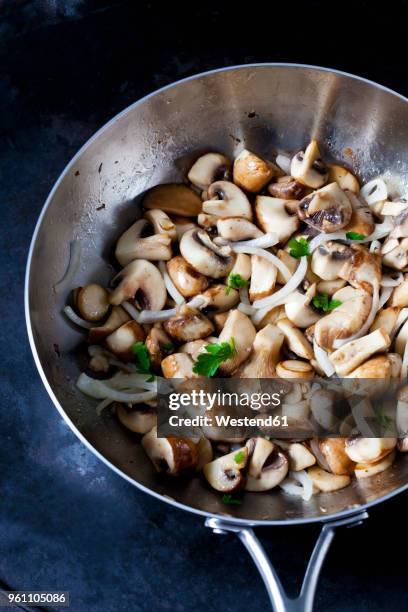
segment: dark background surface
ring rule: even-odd
[[[1,235],[1,341],[2,346],[0,432],[0,580],[16,589],[70,590],[73,611],[158,610],[197,611],[268,610],[265,590],[246,552],[236,540],[210,534],[200,518],[172,509],[139,492],[111,472],[80,444],[58,415],[41,384],[28,347],[23,312],[23,277],[29,242],[42,205],[56,178],[79,147],[110,117],[143,95],[174,80],[211,68],[257,61],[293,61],[334,67],[365,76],[408,95],[405,50],[408,29],[407,2],[386,2],[380,11],[373,2],[276,2],[243,4],[224,2],[183,3],[77,1],[0,1],[0,199],[2,210]],[[407,610],[406,538],[407,494],[370,511],[370,518],[363,526],[339,532],[324,567],[316,601],[316,610]],[[297,585],[318,528],[281,528],[259,530],[290,591]]]

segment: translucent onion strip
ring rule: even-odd
[[[385,286],[382,290],[380,296],[378,306],[378,310],[380,310],[386,303],[390,297],[393,291],[393,287]]]
[[[337,240],[346,240],[346,236],[344,232],[334,232],[332,233],[321,233],[316,236],[310,241],[309,246],[309,252],[312,253],[322,244],[328,241]]]
[[[275,265],[279,270],[287,282],[291,276],[291,272],[287,266],[275,255],[263,249],[256,247],[247,246],[240,244],[231,244],[232,250],[237,253],[244,253],[252,255],[256,255],[266,259]]]
[[[359,338],[365,335],[373,322],[379,307],[379,293],[378,289],[373,287],[373,291],[372,302],[370,313],[367,319],[363,325],[357,333],[347,338],[343,339],[338,339],[334,341],[333,346],[335,349],[339,348],[345,344],[349,342]]]
[[[406,307],[401,310],[398,316],[394,327],[392,333],[392,337],[394,337],[399,330],[401,326],[405,323],[408,318],[408,308]]]
[[[237,246],[251,247],[266,248],[270,248],[278,243],[278,237],[276,233],[271,232],[265,234],[262,236],[250,240],[235,242],[237,243],[230,243],[230,246],[234,247]]]
[[[305,304],[308,298],[300,293],[295,291],[284,297],[272,306],[268,306],[261,309],[254,309],[255,313],[252,317],[252,321],[254,325],[258,325],[262,320],[270,311],[279,306],[294,302],[301,303]]]
[[[96,406],[96,413],[99,417],[101,415],[104,409],[110,405],[113,401],[112,399],[108,398],[107,398],[103,400]]]
[[[281,300],[293,292],[300,284],[303,280],[307,271],[308,262],[306,257],[302,257],[296,270],[292,276],[281,289],[271,295],[253,302],[253,306],[256,308],[264,308],[268,307],[271,308],[277,304]]]
[[[256,309],[252,306],[243,302],[242,302],[238,305],[237,309],[245,314],[249,316],[254,316],[260,311]]]
[[[132,404],[145,402],[156,397],[157,393],[156,391],[145,391],[130,393],[119,391],[111,387],[105,381],[93,379],[82,372],[77,381],[77,388],[85,394],[96,399],[108,399],[119,402]]]
[[[177,309],[175,308],[158,311],[144,310],[138,314],[138,322],[143,324],[146,323],[151,323],[164,321],[177,314]],[[207,305],[208,301],[202,295],[197,295],[189,301],[186,305],[191,308],[195,309],[199,309],[203,308]]]
[[[388,190],[386,185],[383,179],[379,178],[370,181],[365,185],[361,188],[360,193],[368,205],[371,206],[379,202],[387,199],[388,195]]]
[[[400,375],[401,379],[406,379],[408,375],[408,342],[407,342],[404,349],[403,357],[402,362],[401,371]]]
[[[285,493],[295,496],[301,497],[305,501],[310,500],[313,494],[313,482],[312,480],[305,470],[302,470],[298,472],[289,471],[288,477],[279,485]]]
[[[69,306],[65,306],[63,310],[64,313],[67,317],[69,319],[78,326],[88,330],[93,328],[97,326],[97,325],[89,323],[77,315],[73,309]]]
[[[59,294],[67,290],[71,290],[75,276],[76,276],[79,270],[82,249],[80,241],[74,240],[70,242],[70,253],[68,266],[64,275],[61,280],[56,283],[53,288],[55,293]]]
[[[131,318],[138,322],[139,322],[140,316],[140,311],[138,311],[136,307],[126,301],[123,301],[121,305],[124,310],[129,314]]]
[[[185,302],[185,298],[178,290],[174,284],[168,273],[166,268],[166,264],[161,260],[159,263],[159,268],[164,280],[166,288],[168,292],[171,297],[177,304],[181,304]]]
[[[287,175],[291,175],[291,158],[283,154],[278,154],[275,161],[276,165],[284,171]]]
[[[320,367],[323,371],[327,377],[329,377],[335,374],[335,369],[333,365],[329,359],[327,352],[318,345],[315,338],[313,341],[313,348],[316,359]]]

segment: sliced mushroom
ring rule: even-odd
[[[179,351],[186,354],[190,355],[194,362],[196,361],[199,355],[206,352],[206,346],[213,342],[217,342],[218,339],[210,336],[204,339],[200,339],[187,342],[179,347]]]
[[[306,359],[311,359],[315,356],[312,347],[304,335],[288,318],[285,319],[280,319],[277,323],[277,325],[284,335],[286,343],[291,351],[300,357]]]
[[[279,485],[286,476],[289,468],[289,463],[287,458],[280,448],[264,438],[256,438],[251,440],[247,443],[251,448],[253,447],[249,462],[247,480],[245,486],[245,490],[257,492],[269,490]]]
[[[287,318],[286,315],[284,306],[278,306],[271,309],[264,317],[259,324],[256,325],[257,329],[261,329],[265,327],[265,326],[269,324],[276,325],[277,321],[283,318]]]
[[[345,451],[351,460],[358,464],[369,464],[377,462],[390,453],[396,446],[397,442],[397,438],[393,437],[375,438],[365,438],[357,436],[346,439],[345,447]]]
[[[273,182],[268,185],[267,189],[269,193],[272,197],[287,200],[300,200],[305,194],[305,186],[290,176],[284,176],[279,178],[278,178],[276,182]]]
[[[401,328],[397,335],[395,339],[395,350],[402,358],[404,355],[404,353],[406,345],[408,341],[408,321],[406,321]]]
[[[304,152],[302,151],[298,152],[293,158],[291,162],[290,175],[303,185],[316,189],[323,186],[327,182],[328,176],[328,171],[326,165],[321,161],[318,145],[316,140],[312,140]]]
[[[191,308],[186,305],[182,305],[178,310],[177,314],[164,322],[163,326],[166,332],[173,338],[181,342],[185,342],[207,337],[214,331],[214,327],[211,321],[199,311]]]
[[[321,491],[326,492],[332,492],[344,488],[350,484],[350,476],[346,475],[338,475],[332,474],[316,466],[308,468],[307,472],[309,476],[312,480],[314,485]]]
[[[314,334],[318,345],[326,350],[332,350],[334,341],[338,339],[345,339],[355,334],[360,330],[370,313],[372,299],[370,294],[360,289],[356,289],[349,286],[339,290],[333,295],[333,299],[340,301],[342,303],[331,312],[320,319],[315,325]]]
[[[186,185],[182,184],[169,183],[158,185],[148,191],[143,200],[142,204],[145,209],[159,209],[169,214],[179,215],[183,217],[195,217],[201,212],[202,206],[202,201],[198,194]]]
[[[110,295],[109,302],[116,306],[130,299],[134,299],[141,309],[154,310],[160,310],[164,307],[167,297],[167,293],[163,278],[159,270],[150,262],[142,259],[138,259],[128,264],[115,278],[113,282],[119,283]]]
[[[176,240],[177,236],[176,228],[174,222],[170,218],[164,211],[157,209],[153,209],[145,212],[144,217],[150,222],[153,227],[155,234],[168,234],[171,238],[172,241]]]
[[[355,340],[350,341],[332,353],[329,357],[330,361],[334,366],[338,375],[343,376],[347,375],[374,354],[380,352],[385,351],[390,346],[391,342],[389,336],[380,328],[369,334]]]
[[[223,247],[215,245],[205,230],[192,230],[183,234],[180,244],[180,250],[185,260],[189,263],[199,272],[212,278],[219,278],[227,276],[234,264],[235,259],[231,251],[230,247]]]
[[[388,355],[379,355],[367,360],[361,365],[350,372],[345,378],[351,379],[346,386],[348,392],[361,395],[365,394],[369,397],[377,397],[385,392],[389,386],[390,379],[393,372],[394,363],[396,367],[398,361]]]
[[[265,161],[248,150],[244,149],[235,159],[233,167],[233,181],[239,186],[252,193],[257,193],[271,180],[274,175],[274,167],[269,163]]]
[[[306,328],[314,324],[320,319],[321,315],[319,312],[310,306],[311,301],[316,294],[316,285],[314,284],[307,289],[304,302],[292,301],[285,304],[285,310],[286,316],[297,328]]]
[[[344,262],[344,264],[339,273],[339,276],[350,283],[354,287],[365,290],[369,293],[373,293],[373,287],[379,288],[382,275],[381,264],[381,260],[379,255],[368,251],[363,245],[353,245],[351,248],[352,254],[351,258],[347,258]]]
[[[252,210],[248,199],[244,192],[235,184],[227,181],[218,181],[211,184],[208,190],[208,200],[204,201],[202,205],[203,212],[221,217],[242,217],[252,221]]]
[[[359,183],[355,176],[348,170],[344,167],[336,164],[327,164],[328,172],[328,183],[336,182],[342,190],[349,190],[357,195],[359,193],[360,189]]]
[[[257,196],[255,202],[255,213],[258,224],[265,233],[274,232],[277,236],[279,242],[286,242],[290,237],[299,227],[299,220],[298,216],[290,211],[290,201],[284,199],[274,198],[267,196]]]
[[[280,329],[276,326],[268,325],[257,333],[253,342],[252,351],[249,358],[242,364],[234,375],[241,378],[250,378],[254,379],[271,378],[275,376],[275,367],[279,360],[280,351],[284,340],[284,336]]]
[[[209,315],[214,324],[216,332],[219,334],[222,330],[228,317],[229,313],[227,312],[224,312],[220,313],[215,313],[211,315],[212,314]]]
[[[281,378],[292,378],[299,379],[308,380],[312,379],[315,375],[314,369],[311,364],[304,361],[296,360],[286,360],[279,362],[276,366],[276,375]]]
[[[339,187],[337,183],[331,183],[303,198],[300,203],[298,210],[299,218],[307,224],[316,229],[327,233],[331,233],[340,230],[348,225],[352,216],[352,207],[349,199],[346,193]]]
[[[115,257],[122,266],[126,266],[130,262],[136,259],[145,259],[153,261],[166,260],[170,259],[172,254],[171,245],[171,236],[167,233],[162,233],[150,235],[152,226],[147,219],[140,219],[133,224],[129,229],[122,234],[117,243],[115,253]]]
[[[310,398],[310,409],[314,419],[321,428],[326,431],[330,431],[335,427],[337,420],[335,407],[337,397],[333,390],[323,387],[313,391]],[[324,458],[320,450],[317,440],[312,440],[310,444],[313,452],[317,458],[321,467],[327,470],[329,467]]]
[[[325,281],[321,281],[317,283],[317,293],[323,293],[329,296],[333,296],[337,291],[341,289],[346,285],[346,281],[342,279],[335,279],[337,280]]]
[[[219,338],[219,342],[230,342],[233,337],[236,351],[234,357],[223,362],[219,368],[219,372],[225,375],[231,374],[248,358],[252,348],[252,345],[256,335],[256,331],[254,326],[249,318],[239,310],[231,310]]]
[[[206,290],[208,286],[208,279],[185,260],[182,256],[178,255],[167,262],[167,271],[172,281],[180,293],[185,297],[192,297]]]
[[[291,256],[288,251],[282,249],[278,249],[277,255],[282,262],[286,265],[292,275],[294,274],[299,264],[299,260],[298,260]],[[278,270],[277,279],[277,283],[283,285],[287,282],[280,270]]]
[[[288,443],[286,450],[289,462],[289,467],[290,471],[299,471],[304,470],[316,463],[316,459],[312,453],[308,450],[304,444],[298,443]]]
[[[191,183],[203,190],[208,189],[209,185],[218,180],[228,180],[230,172],[230,163],[227,157],[221,154],[212,152],[205,154],[198,158],[191,168],[187,176]]]
[[[198,378],[198,375],[193,372],[194,363],[191,357],[186,353],[173,353],[162,360],[161,365],[163,376],[166,378],[185,379]]]
[[[152,430],[157,424],[157,414],[152,408],[139,406],[135,409],[130,410],[124,404],[116,403],[116,413],[120,422],[128,429],[134,433],[145,434]]]
[[[129,361],[134,361],[134,356],[132,352],[132,348],[133,344],[140,341],[144,341],[145,335],[143,328],[137,322],[132,320],[125,323],[120,327],[108,336],[105,338],[105,344],[108,350],[115,355],[122,361],[128,362]]]
[[[322,279],[326,281],[333,281],[338,279],[345,262],[353,257],[353,252],[350,247],[333,241],[329,241],[321,245],[312,253],[311,266],[313,272]]]
[[[101,320],[108,312],[110,305],[109,306],[108,292],[100,285],[96,283],[92,283],[78,289],[76,293],[76,305],[81,316],[81,317],[87,321],[95,322]]]
[[[377,462],[366,465],[362,464],[357,464],[354,472],[356,477],[360,479],[373,476],[382,472],[391,467],[395,459],[395,451],[391,451],[389,454]]]
[[[174,351],[174,346],[170,338],[163,329],[154,326],[149,332],[146,338],[145,344],[149,354],[151,365],[156,372],[160,367],[162,360]]]
[[[345,444],[346,438],[324,438],[317,441],[320,453],[321,453],[327,466],[328,471],[336,475],[351,474],[354,468],[354,463],[350,458],[345,451]]]
[[[245,240],[257,238],[263,235],[260,229],[255,225],[243,217],[226,217],[218,219],[216,224],[217,226],[218,233],[223,239],[234,241]]]
[[[213,451],[211,443],[206,437],[202,437],[197,444],[198,448],[198,462],[196,467],[196,471],[201,471],[206,464],[210,463],[213,459]]]
[[[232,309],[239,301],[239,294],[237,290],[222,284],[213,284],[205,291],[199,294],[205,301],[205,312],[207,313],[213,311],[223,312]]]
[[[251,301],[261,299],[270,295],[274,292],[277,275],[277,269],[275,265],[266,259],[257,255],[252,255],[251,260],[251,280],[249,290],[249,297]]]
[[[245,446],[232,452],[204,465],[203,470],[203,474],[211,486],[216,490],[225,493],[235,491],[243,487],[245,480],[245,476],[243,472],[248,460],[248,450]]]
[[[217,225],[217,221],[218,221],[220,217],[216,215],[212,214],[200,213],[197,218],[198,225],[203,228],[207,230],[211,230]]]
[[[101,373],[108,373],[110,366],[109,359],[108,355],[102,353],[94,355],[90,360],[88,368],[94,372]]]
[[[182,235],[188,231],[195,229],[199,229],[196,223],[192,222],[192,220],[186,217],[174,216],[173,215],[172,220],[175,226],[177,238],[180,242]]]
[[[395,226],[390,235],[391,238],[408,238],[408,207],[405,207],[399,214],[393,217],[393,222]]]
[[[380,328],[391,337],[397,321],[400,310],[400,308],[394,307],[389,307],[387,308],[383,308],[378,311],[376,316],[370,328],[370,332],[374,331]]]
[[[352,209],[352,215],[349,223],[344,229],[345,232],[354,232],[365,236],[369,236],[374,232],[375,226],[374,218],[370,207],[361,200],[351,191],[344,191],[349,199]]]
[[[404,238],[401,240],[395,240],[396,244],[393,248],[383,255],[382,262],[383,260],[383,264],[397,270],[404,270],[408,265],[408,238]],[[384,253],[384,249],[382,252]]]
[[[405,274],[402,283],[396,287],[394,289],[391,295],[390,299],[388,303],[390,307],[402,308],[408,306],[408,274]]]
[[[390,363],[390,374],[391,378],[400,378],[401,371],[402,365],[402,359],[400,355],[396,353],[388,353],[387,355],[389,363]]]
[[[130,320],[129,316],[125,310],[119,306],[114,306],[108,318],[102,326],[91,328],[89,332],[88,340],[89,344],[97,344],[101,342],[108,336],[126,322]]]
[[[243,253],[238,253],[233,267],[231,270],[230,275],[234,274],[238,274],[245,280],[249,280],[251,273],[251,256]]]
[[[157,435],[157,428],[154,427],[150,432],[144,435],[141,442],[143,448],[158,472],[165,472],[171,475],[179,475],[194,470],[198,462],[198,446],[188,438],[176,437],[159,438]]]

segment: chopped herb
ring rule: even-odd
[[[312,303],[315,308],[321,310],[324,312],[332,311],[343,303],[340,300],[330,299],[328,294],[318,294],[312,299]]]
[[[354,232],[351,231],[346,233],[346,238],[350,240],[362,240],[367,237],[366,236],[362,234],[355,232]]]
[[[242,450],[235,455],[234,456],[234,461],[238,464],[242,462],[244,460],[245,456],[244,452]]]
[[[233,357],[236,352],[234,338],[231,338],[229,342],[215,343],[209,344],[205,346],[206,353],[200,354],[197,359],[193,368],[193,372],[200,375],[211,377],[216,373],[220,365],[225,361]]]
[[[389,416],[383,413],[377,413],[376,415],[376,419],[381,426],[381,427],[385,428],[389,428],[388,427],[393,421]]]
[[[149,376],[146,380],[146,382],[154,382],[155,376],[151,371],[151,365],[149,353],[144,343],[140,341],[133,344],[132,349],[132,353],[135,355],[136,359],[137,372],[141,374],[148,374]]]
[[[289,254],[293,257],[297,259],[301,258],[301,257],[310,255],[309,245],[305,238],[293,239],[293,238],[287,242],[290,249]]]
[[[232,498],[234,497],[230,494],[224,494],[221,499],[221,500],[224,504],[231,505],[238,505],[242,504],[242,501],[238,499]]]
[[[228,296],[230,294],[231,290],[231,289],[235,289],[239,290],[239,288],[248,286],[248,281],[243,278],[242,278],[240,274],[230,274],[228,278],[227,285],[225,292]]]

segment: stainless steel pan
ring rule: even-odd
[[[52,287],[66,270],[71,240],[79,240],[82,246],[82,257],[76,285],[95,279],[105,282],[113,273],[107,266],[111,248],[117,237],[138,214],[137,196],[155,184],[182,179],[191,162],[200,152],[210,149],[220,150],[232,156],[243,146],[267,156],[275,149],[290,151],[301,147],[313,136],[326,146],[325,153],[354,168],[364,180],[383,172],[401,193],[405,193],[408,179],[408,101],[400,95],[369,81],[336,71],[308,66],[280,64],[257,64],[213,71],[183,80],[160,90],[135,103],[117,116],[88,141],[66,168],[51,192],[43,209],[33,237],[27,267],[25,302],[29,338],[36,363],[45,386],[59,412],[82,442],[112,469],[145,492],[169,504],[206,517],[208,526],[218,533],[236,532],[254,559],[264,579],[273,604],[277,610],[292,609],[310,610],[320,568],[336,526],[355,524],[367,516],[366,509],[406,489],[408,485],[408,461],[401,458],[397,468],[334,493],[317,495],[308,503],[275,491],[265,494],[247,493],[243,506],[231,507],[223,505],[218,494],[209,490],[198,477],[187,483],[159,477],[139,446],[109,414],[96,418],[94,404],[76,390],[75,383],[80,367],[75,350],[84,338],[59,315],[67,296],[54,294]],[[277,577],[251,527],[265,525],[289,525],[313,522],[325,523],[311,559],[300,598],[296,600],[287,600]]]

